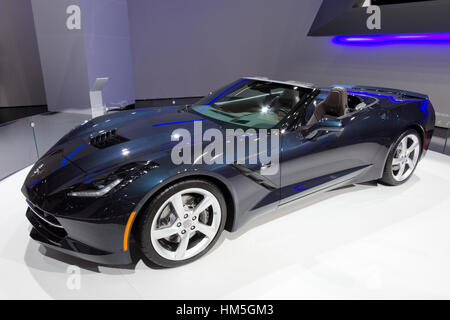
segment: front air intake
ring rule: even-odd
[[[115,129],[110,129],[112,130],[105,131],[98,134],[94,136],[91,136],[90,143],[94,147],[102,149],[114,145],[129,141],[129,139],[123,137],[117,134],[117,130]]]

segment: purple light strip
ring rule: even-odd
[[[428,43],[446,43],[450,44],[450,33],[425,33],[421,34],[396,34],[374,35],[353,35],[337,36],[333,38],[333,42],[338,44],[355,45],[371,45],[375,44],[398,43],[415,43],[419,42]]]

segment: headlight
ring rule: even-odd
[[[151,161],[145,162],[137,162],[125,165],[112,171],[102,171],[93,174],[81,183],[78,184],[71,187],[67,195],[73,197],[100,197],[105,195],[112,191],[116,191],[137,179],[152,169],[157,167],[160,165]]]
[[[109,184],[98,190],[93,190],[79,191],[69,192],[68,194],[69,196],[80,197],[99,197],[104,195],[107,193],[119,184],[122,180],[123,179],[117,179],[115,180]]]

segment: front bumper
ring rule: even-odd
[[[78,258],[100,264],[109,265],[127,265],[133,262],[131,255],[130,250],[124,251],[118,243],[119,238],[121,245],[123,240],[123,229],[120,224],[108,222],[88,221],[81,221],[57,218],[42,212],[31,204],[27,210],[26,215],[33,227],[30,233],[31,238],[45,246]],[[83,239],[82,241],[76,239]]]

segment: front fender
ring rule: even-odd
[[[222,165],[215,167],[214,170],[207,170],[199,166],[169,166],[170,170],[166,165],[153,170],[143,177],[134,182],[132,188],[127,190],[122,190],[115,195],[118,204],[123,203],[121,206],[127,206],[128,208],[123,208],[127,213],[129,217],[127,222],[126,229],[127,230],[124,234],[124,242],[128,243],[135,223],[148,202],[157,194],[169,186],[179,181],[191,178],[203,178],[214,181],[220,182],[227,190],[231,196],[231,201],[234,209],[229,211],[233,216],[231,216],[232,225],[229,229],[234,230],[236,221],[235,216],[236,212],[239,212],[239,205],[236,199],[238,198],[236,189],[230,181],[230,175],[238,175],[230,166]]]

